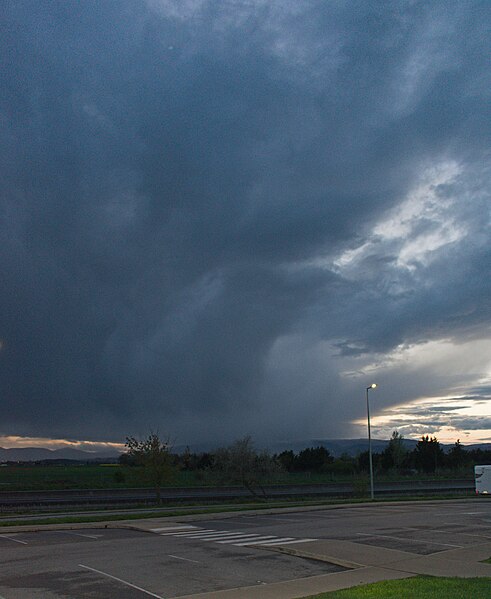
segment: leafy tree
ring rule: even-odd
[[[449,468],[456,470],[462,467],[467,463],[469,459],[468,452],[464,450],[461,444],[459,438],[451,449],[446,456],[446,463]]]
[[[334,475],[347,475],[354,474],[356,470],[357,459],[345,453],[344,453],[338,458],[333,460],[333,462],[323,468],[323,469],[331,475],[331,481]]]
[[[137,465],[134,458],[127,453],[123,453],[119,456],[118,460],[119,464],[123,466],[132,466],[130,467],[137,466]]]
[[[289,451],[284,451],[277,456],[276,457],[277,460],[286,471],[291,472],[295,469],[296,456],[292,450],[287,450]]]
[[[188,471],[193,469],[195,459],[196,455],[191,453],[189,446],[186,446],[184,453],[179,458],[180,467],[184,470]]]
[[[391,469],[400,470],[408,452],[404,445],[404,437],[397,432],[399,431],[393,431],[391,438],[387,447],[382,453],[381,464],[384,470],[389,470]]]
[[[266,452],[256,452],[250,435],[236,441],[232,445],[217,450],[214,456],[212,469],[223,483],[234,484],[241,484],[255,496],[259,497],[258,488],[263,498],[267,497],[263,486],[265,482],[269,482],[273,476],[281,471],[281,466]]]
[[[417,469],[429,473],[435,472],[439,466],[443,465],[444,453],[436,437],[430,437],[427,435],[421,438],[418,442],[413,452],[415,464]]]
[[[211,468],[213,464],[213,454],[206,452],[204,452],[196,455],[196,461],[195,470],[203,470]]]
[[[491,450],[477,448],[473,449],[467,451],[468,456],[471,463],[478,464],[491,464]]]
[[[369,472],[369,451],[365,451],[358,454],[357,460],[357,464],[359,471],[364,472]],[[374,471],[380,471],[383,467],[382,461],[383,459],[383,454],[379,453],[372,452],[372,460]]]
[[[175,472],[174,459],[170,451],[170,444],[168,440],[162,440],[157,433],[150,433],[146,439],[139,440],[134,437],[128,437],[125,445],[128,449],[127,454],[129,462],[140,467],[143,476],[155,489],[157,503],[161,504],[161,486],[173,478]]]
[[[302,450],[299,454],[296,460],[296,469],[302,471],[321,472],[325,472],[329,464],[333,463],[334,459],[330,454],[328,450],[321,446],[314,448],[313,447]]]

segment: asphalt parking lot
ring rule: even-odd
[[[203,528],[219,528],[229,530],[244,530],[283,537],[288,536],[298,539],[306,537],[316,540],[330,539],[351,541],[361,544],[388,548],[420,555],[428,555],[456,548],[462,548],[473,545],[480,539],[486,541],[491,540],[491,501],[424,502],[385,505],[381,504],[359,507],[346,507],[308,512],[259,516],[250,516],[246,514],[222,519],[201,520],[198,524]]]
[[[373,566],[381,556],[408,561],[415,559],[419,569],[439,558],[449,556],[458,562],[458,552],[471,551],[477,547],[488,547],[491,542],[491,501],[484,499],[454,501],[378,504],[263,514],[228,514],[211,517],[186,517],[179,520],[141,520],[138,525],[147,532],[123,529],[44,530],[37,532],[0,532],[0,599],[60,598],[81,599],[135,599],[147,597],[170,598],[217,592],[223,589],[256,588],[251,597],[259,596],[261,587],[298,579],[306,581],[321,580],[349,574],[345,560]],[[336,555],[341,558],[332,562],[306,559],[306,555]],[[478,575],[491,575],[491,565],[479,564]],[[398,566],[395,570],[412,572],[409,566]],[[303,556],[281,554],[279,550],[292,552]]]
[[[221,589],[262,584],[338,571],[343,568],[332,565],[259,550],[255,548],[228,543],[206,542],[199,539],[146,533],[129,530],[92,529],[84,531],[60,531],[8,534],[0,534],[0,596],[6,599],[55,598],[86,599],[90,598],[99,599],[117,598],[124,599],[141,599],[145,597],[171,597]]]

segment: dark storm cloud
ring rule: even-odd
[[[329,342],[347,355],[390,350],[402,343],[456,335],[477,336],[489,322],[489,221],[485,220],[489,174],[485,169],[490,124],[485,112],[490,79],[485,60],[486,3],[370,3],[163,1],[147,2],[4,2],[0,8],[1,98],[2,265],[1,332],[6,341],[0,381],[5,413],[1,433],[114,439],[155,426],[175,433],[182,441],[238,434],[255,429],[268,436],[267,424],[286,406],[277,435],[306,432],[325,394],[326,381],[313,372],[307,384],[302,371],[280,383],[276,378],[296,358],[321,366],[322,359],[310,349]],[[459,170],[431,188],[445,210],[414,221],[408,236],[448,235],[449,241],[432,250],[430,262],[373,229],[414,190],[425,171],[443,163],[456,163]],[[331,431],[357,413],[346,403],[332,400]],[[350,271],[333,266],[337,256],[371,243]],[[451,242],[450,216],[461,223],[462,231]],[[339,380],[334,386],[339,396],[345,393]]]

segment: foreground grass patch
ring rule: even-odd
[[[491,578],[447,578],[418,576],[411,578],[396,580],[384,581],[343,590],[319,594],[305,599],[389,599],[400,598],[423,599],[489,599],[491,595]]]

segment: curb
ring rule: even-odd
[[[280,545],[276,546],[251,545],[251,547],[293,556],[318,561],[328,563],[352,570],[368,567],[366,565],[341,559],[331,556],[327,556],[308,552],[296,549],[285,547]]]

